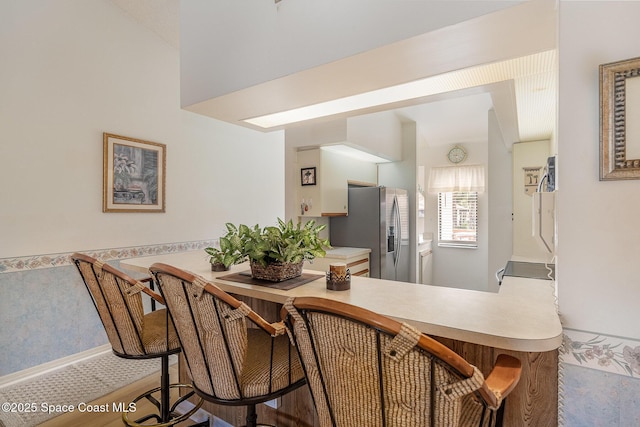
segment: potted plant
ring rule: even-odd
[[[210,247],[205,248],[205,252],[210,256],[209,260],[211,264],[212,271],[224,271],[229,270],[230,266],[244,262],[247,258],[244,252],[243,243],[239,235],[238,229],[234,224],[229,223],[225,224],[227,230],[227,234],[219,239],[220,248]]]
[[[321,239],[319,234],[327,225],[316,225],[312,219],[303,226],[300,222],[294,225],[292,220],[286,222],[278,218],[278,226],[269,226],[262,228],[256,224],[252,229],[245,225],[239,225],[239,236],[243,243],[243,251],[249,259],[253,277],[273,281],[282,281],[301,275],[304,261],[325,256],[326,248],[330,248],[328,239]]]

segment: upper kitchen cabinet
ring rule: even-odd
[[[289,128],[285,132],[285,145],[295,157],[290,157],[292,163],[296,163],[292,175],[297,180],[295,206],[297,216],[325,217],[346,215],[348,207],[347,192],[349,182],[378,185],[378,163],[400,160],[402,155],[401,144],[401,124],[397,116],[392,112],[381,112],[359,117],[340,119],[319,123]]]
[[[301,150],[297,152],[297,168],[299,176],[299,181],[296,202],[298,206],[298,216],[319,217],[342,216],[347,215],[348,203],[347,197],[349,182],[365,183],[373,185],[377,184],[377,167],[375,163],[357,160],[346,155],[330,151],[330,147]]]

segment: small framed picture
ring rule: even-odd
[[[306,185],[316,185],[316,167],[311,167],[307,168],[302,168],[301,171],[301,185],[305,186]]]
[[[103,212],[165,212],[165,191],[166,145],[112,134],[103,133],[104,162],[103,167],[104,172],[103,181]]]

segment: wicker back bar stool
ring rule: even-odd
[[[131,402],[135,404],[144,398],[156,407],[157,413],[146,414],[134,420],[130,419],[129,412],[122,413],[123,421],[127,426],[171,426],[185,421],[198,410],[202,403],[202,399],[191,409],[182,415],[176,411],[177,406],[192,396],[194,392],[191,386],[182,384],[170,384],[169,371],[169,355],[180,353],[181,349],[175,330],[166,309],[155,310],[145,314],[143,306],[142,293],[146,294],[155,301],[164,305],[164,299],[147,287],[143,281],[136,280],[113,267],[85,254],[75,253],[71,257],[81,276],[102,322],[114,354],[119,357],[129,359],[161,359],[161,379],[159,387],[152,389],[137,397]],[[170,393],[172,388],[183,392],[184,396],[177,398],[172,405]],[[153,424],[148,423],[153,420]]]
[[[490,375],[485,379],[481,372],[454,352],[411,326],[355,306],[327,299],[311,297],[290,298],[281,311],[301,358],[321,427],[433,426],[442,427],[492,426],[501,424],[499,410],[505,398],[516,385],[520,377],[521,365],[519,359],[500,354]]]
[[[257,425],[256,405],[279,397],[305,384],[304,374],[296,350],[292,347],[282,322],[269,323],[246,305],[201,277],[165,264],[156,263],[150,267],[174,323],[182,347],[187,369],[197,395],[216,404],[247,407],[246,426],[253,427]]]

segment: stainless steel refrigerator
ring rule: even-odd
[[[345,247],[370,248],[370,277],[409,282],[409,211],[408,194],[406,190],[383,187],[355,187],[348,190],[348,216],[330,218],[330,241],[332,246]]]

